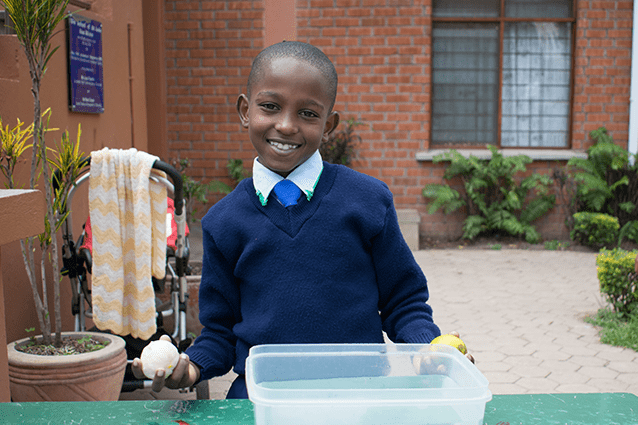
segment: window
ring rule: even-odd
[[[534,148],[569,148],[571,102],[573,31],[575,23],[572,0],[433,0],[432,61],[432,146],[484,147],[488,143],[503,147]]]
[[[13,22],[11,22],[9,14],[4,10],[0,10],[0,35],[13,34],[15,34],[15,30],[13,28]]]
[[[11,18],[6,10],[0,10],[0,35],[7,34],[15,34],[15,31],[13,27],[13,22],[11,22]],[[94,0],[85,1],[79,0],[69,0],[69,5],[80,7],[87,10],[91,10],[91,5]]]

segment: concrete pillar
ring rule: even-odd
[[[44,219],[46,212],[45,200],[42,192],[35,190],[0,190],[0,246],[15,241],[42,233],[44,229]],[[11,402],[9,382],[6,330],[4,293],[2,273],[0,273],[0,402]]]
[[[419,233],[420,215],[416,209],[398,209],[397,214],[399,225],[404,238],[413,252],[419,250]]]

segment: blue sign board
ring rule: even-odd
[[[73,112],[92,113],[104,113],[102,38],[102,24],[96,21],[72,16],[67,19],[69,79],[69,107]]]

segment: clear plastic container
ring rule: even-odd
[[[454,348],[445,345],[413,344],[297,344],[291,345],[268,345],[256,346],[251,349],[246,364],[246,379],[249,398],[254,404],[256,425],[339,425],[371,425],[382,424],[405,425],[447,424],[482,425],[486,402],[492,399],[487,380],[469,360]]]

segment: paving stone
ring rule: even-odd
[[[494,343],[490,343],[489,341],[474,341],[466,339],[465,340],[461,334],[461,338],[464,340],[469,351],[474,352],[494,352],[496,347]]]
[[[568,360],[573,356],[568,353],[562,351],[556,350],[540,350],[533,353],[534,357],[544,360]]]
[[[628,388],[630,384],[617,379],[607,379],[593,378],[586,383],[597,388],[597,392],[624,392]]]
[[[592,346],[583,346],[582,344],[578,344],[564,343],[560,351],[567,353],[571,355],[582,356],[596,356],[599,352],[599,350],[592,349]]]
[[[620,374],[613,370],[603,367],[594,367],[584,366],[578,370],[578,373],[592,378],[607,379],[614,379]]]
[[[554,389],[555,392],[560,393],[591,393],[600,392],[595,387],[585,384],[563,384],[565,385],[560,385]]]
[[[492,393],[497,395],[510,394],[526,394],[531,392],[527,389],[516,384],[500,383],[494,383],[494,384],[490,382],[489,389]]]
[[[522,378],[518,381],[516,381],[517,385],[525,388],[533,392],[537,392],[548,393],[554,392],[560,384],[557,382],[547,378]]]
[[[488,362],[483,362],[477,363],[477,368],[483,373],[488,371],[493,372],[507,372],[514,367],[507,363],[500,361],[490,361]]]
[[[543,360],[539,365],[552,371],[556,371],[562,373],[574,373],[583,366],[573,363],[568,360],[564,361],[550,359],[548,360]]]
[[[632,362],[615,361],[611,361],[607,366],[607,368],[611,369],[618,372],[625,373],[634,373],[638,372],[638,363]]]
[[[525,366],[537,366],[542,363],[542,359],[536,358],[531,356],[523,355],[518,355],[516,356],[510,356],[506,357],[503,361],[514,366],[518,365]]]
[[[635,383],[631,385],[626,389],[626,392],[632,393],[638,396],[638,383]]]
[[[547,377],[558,383],[561,385],[572,384],[584,384],[588,382],[591,378],[587,376],[571,372],[563,372],[557,371],[559,372],[553,372]]]
[[[506,372],[490,371],[484,371],[483,374],[490,383],[491,384],[511,384],[516,382],[521,377]]]
[[[501,348],[501,351],[505,354],[509,356],[513,356],[530,355],[534,354],[537,349],[530,345],[525,346],[517,345],[509,345],[509,344]]]
[[[597,357],[585,356],[573,356],[569,359],[572,363],[581,365],[582,366],[595,367],[593,366],[602,367],[609,363],[608,361]]]
[[[638,385],[638,373],[622,373],[618,375],[617,379],[619,380],[633,385],[633,384]]]
[[[572,347],[577,350],[580,349],[587,349],[589,345],[586,343],[580,340],[578,335],[573,335],[547,334],[548,339],[552,338],[551,339],[551,343],[560,345],[564,348],[568,347]],[[571,353],[572,355],[571,351],[562,350]]]
[[[475,351],[471,345],[468,349],[475,358],[477,362],[481,359],[480,362],[502,362],[507,356],[503,353],[496,351],[491,350],[479,351]]]
[[[508,372],[512,374],[518,375],[522,377],[535,378],[544,378],[550,375],[551,371],[543,367],[535,366],[513,366]]]
[[[610,346],[606,344],[596,355],[596,357],[607,360],[612,361],[638,361],[638,352],[630,349]]]

